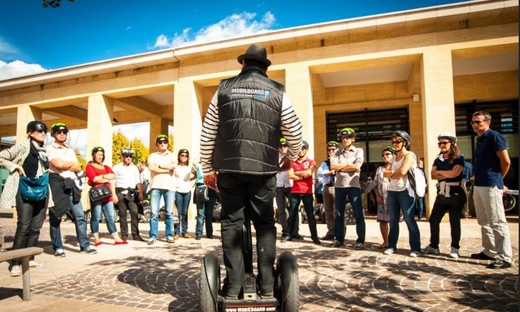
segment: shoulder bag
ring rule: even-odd
[[[103,200],[112,196],[111,192],[107,184],[103,184],[99,186],[92,186],[89,191],[89,197],[92,202],[98,202]]]
[[[49,182],[49,174],[50,173],[46,172],[39,177],[28,177],[20,175],[19,184],[19,191],[23,200],[28,201],[40,201],[44,199],[48,196],[49,190],[48,184]]]

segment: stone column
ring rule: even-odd
[[[91,151],[94,146],[102,146],[105,150],[105,164],[112,167],[112,151],[113,129],[112,121],[113,115],[113,101],[112,99],[101,94],[89,96],[88,101],[87,139],[87,160],[91,160]]]

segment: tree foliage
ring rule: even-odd
[[[83,171],[86,167],[87,160],[81,156],[80,152],[78,148],[75,148],[74,151],[76,155],[78,161],[83,169]]]
[[[61,0],[43,0],[43,8],[51,7],[54,8],[58,8],[60,6]],[[76,2],[76,0],[67,0],[70,2]]]
[[[114,165],[121,162],[121,151],[125,148],[130,147],[134,152],[134,156],[133,161],[134,163],[147,161],[149,154],[149,150],[139,139],[135,139],[131,141],[120,131],[113,134],[112,147],[112,164]]]

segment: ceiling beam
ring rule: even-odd
[[[131,97],[116,99],[114,99],[114,106],[127,110],[135,112],[146,117],[162,117],[165,110],[165,107],[154,102],[138,96],[133,96],[135,97]]]
[[[88,117],[88,113],[87,110],[70,105],[68,106],[46,109],[42,112],[44,113],[55,116],[59,118],[71,118],[82,121],[87,121]]]

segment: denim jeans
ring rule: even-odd
[[[185,193],[175,192],[175,202],[177,209],[179,220],[179,225],[175,229],[175,235],[183,235],[187,234],[188,230],[188,221],[187,217],[188,209],[191,197],[191,192]]]
[[[402,211],[405,223],[406,223],[409,231],[409,243],[412,251],[421,252],[419,228],[415,219],[414,212],[415,198],[408,195],[408,190],[402,191],[388,191],[387,199],[387,203],[389,211],[389,224],[390,228],[389,237],[389,248],[396,250],[396,247],[399,236],[399,226],[400,212]]]
[[[101,212],[103,212],[109,233],[114,237],[117,233],[117,229],[115,223],[115,214],[113,202],[91,202],[91,230],[93,235],[99,235],[99,225],[101,218]]]
[[[161,197],[164,197],[165,207],[165,237],[170,238],[174,236],[172,234],[174,217],[173,212],[173,208],[175,195],[175,191],[168,190],[164,189],[152,189],[150,192],[151,203],[150,204],[152,214],[150,220],[150,228],[149,235],[150,239],[157,239],[158,235],[158,228],[160,205],[160,201]]]
[[[197,237],[201,237],[203,233],[203,225],[205,224],[207,238],[213,236],[213,225],[212,227],[213,219],[213,212],[214,208],[218,195],[214,189],[208,189],[209,200],[203,203],[197,203],[197,217],[196,230],[195,232]]]
[[[364,212],[361,200],[361,189],[357,187],[351,187],[343,188],[335,187],[335,202],[336,212],[334,226],[334,233],[335,239],[341,243],[344,243],[345,237],[345,216],[346,198],[348,197],[350,203],[351,203],[355,219],[356,219],[356,228],[357,238],[356,243],[365,243],[366,231]]]
[[[222,207],[221,220],[223,253],[227,275],[224,281],[224,290],[227,294],[236,295],[240,292],[243,283],[246,270],[252,269],[252,254],[249,259],[244,259],[244,240],[243,227],[247,213],[255,228],[256,234],[257,266],[258,270],[257,279],[261,292],[272,292],[274,285],[273,269],[276,252],[276,230],[274,217],[273,204],[276,188],[276,175],[254,175],[230,173],[219,173],[218,178],[218,186]]]
[[[73,215],[75,224],[76,234],[77,239],[81,248],[84,249],[90,245],[90,243],[87,234],[87,225],[86,220],[81,201],[76,204],[73,204],[73,194],[68,194],[69,200],[69,209]],[[52,210],[50,210],[49,214],[50,230],[51,242],[53,246],[53,250],[55,251],[58,249],[63,249],[63,246],[61,230],[61,216],[59,219]]]
[[[417,198],[416,202],[417,206],[417,214],[419,219],[420,219],[425,216],[424,202],[424,198]]]
[[[16,194],[16,209],[18,217],[16,230],[13,242],[12,250],[21,249],[27,247],[37,247],[40,232],[46,216],[47,198],[40,201],[23,201],[19,193]],[[14,259],[12,262],[13,265],[20,265],[20,259]],[[31,260],[35,259],[31,256]]]
[[[449,217],[451,233],[451,247],[459,249],[460,247],[459,243],[461,236],[461,222],[460,222],[462,210],[466,201],[465,195],[457,195],[453,194],[449,198],[442,195],[437,195],[429,220],[430,226],[430,246],[434,248],[439,248],[440,227],[440,223],[446,212],[449,212]]]
[[[306,194],[292,193],[290,197],[290,211],[288,221],[288,236],[292,238],[296,236],[297,232],[295,227],[298,222],[298,214],[300,202],[303,202],[304,208],[307,216],[311,237],[314,241],[318,239],[316,224],[316,221],[314,213],[313,200],[313,194]]]

